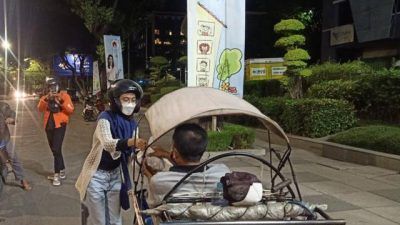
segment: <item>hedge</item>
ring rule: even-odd
[[[400,155],[400,128],[391,126],[373,125],[375,126],[356,127],[340,133],[329,139],[329,141],[352,146],[357,147],[388,153]]]
[[[246,95],[267,96],[283,96],[286,92],[287,94],[287,90],[283,84],[279,80],[275,79],[270,79],[272,80],[257,80],[245,81],[244,86],[244,94]]]
[[[322,64],[311,66],[310,68],[312,71],[312,75],[307,78],[307,82],[311,84],[317,83],[322,81],[343,79],[347,80],[352,79],[358,79],[364,75],[367,75],[373,73],[373,69],[364,62],[357,60],[352,62],[341,63],[327,62]]]
[[[312,85],[307,92],[307,96],[313,98],[324,98],[343,99],[352,103],[357,111],[359,116],[363,118],[375,120],[381,120],[393,122],[400,122],[400,70],[383,70],[373,74],[364,76],[358,80],[350,80],[346,81],[342,80],[328,81],[323,82]]]
[[[209,131],[208,134],[209,143],[208,144],[208,151],[224,151],[232,148],[235,149],[245,149],[251,147],[255,140],[255,132],[253,129],[238,125],[230,124],[224,124],[222,131]]]
[[[259,98],[252,96],[245,96],[245,99],[258,108],[263,113],[280,124],[286,132],[299,135],[311,137],[320,137],[339,132],[345,130],[354,126],[356,122],[353,106],[346,101],[329,99],[291,99],[280,97],[282,98]]]

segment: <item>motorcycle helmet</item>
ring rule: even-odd
[[[46,78],[46,83],[48,91],[54,93],[58,93],[60,89],[59,87],[59,83],[57,79],[55,78]]]
[[[141,103],[141,99],[143,96],[143,91],[140,85],[133,81],[128,79],[119,79],[121,80],[117,80],[112,83],[108,92],[108,96],[110,101],[110,106],[112,111],[119,113],[123,115],[122,110],[122,105],[119,98],[122,94],[129,93],[134,93],[136,97],[136,105],[134,110],[132,114],[139,112]]]

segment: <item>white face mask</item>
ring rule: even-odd
[[[126,102],[122,103],[122,110],[121,110],[123,114],[128,115],[126,116],[131,116],[134,111],[134,110],[136,106],[136,104],[131,102],[132,103],[124,103]]]

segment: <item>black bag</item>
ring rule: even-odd
[[[123,182],[121,183],[120,196],[120,202],[122,209],[127,210],[130,208],[130,205],[128,191],[127,185]]]
[[[256,176],[252,174],[245,172],[234,172],[230,173],[226,173],[220,180],[220,181],[223,185],[223,197],[231,203],[233,203],[241,201],[245,198],[249,190],[251,185],[254,183],[260,183],[260,182]]]

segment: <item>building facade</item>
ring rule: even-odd
[[[337,61],[345,61],[357,59],[369,60],[376,59],[380,59],[389,61],[400,56],[400,0],[323,0],[323,16],[322,29],[321,60],[326,61],[330,60]]]

